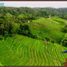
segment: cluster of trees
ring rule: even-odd
[[[20,7],[20,8],[14,8],[14,7],[0,7],[0,34],[3,34],[4,35],[4,33],[16,33],[17,32],[16,29],[15,30],[12,30],[13,28],[19,28],[19,26],[23,25],[23,23],[26,23],[26,22],[32,22],[33,19],[37,19],[38,17],[50,17],[50,16],[58,16],[58,17],[65,18],[66,19],[67,18],[67,8],[58,8],[58,9],[55,9],[55,8],[28,8],[28,7]],[[66,29],[66,26],[63,28]],[[6,31],[3,30],[6,30]],[[8,31],[8,32],[5,32]],[[21,27],[20,27],[21,28]],[[64,30],[65,31],[65,30]]]
[[[27,25],[23,25],[23,22],[24,24],[27,20],[28,19],[25,20],[26,17],[23,17],[22,20],[20,16],[20,19],[18,15],[18,17],[16,17],[9,13],[4,14],[6,15],[1,15],[0,18],[0,35],[4,35],[3,36],[11,34],[22,33],[22,31],[26,30],[30,30],[29,29]],[[22,16],[23,16],[23,15],[22,14]],[[21,29],[22,29],[22,30],[21,31]]]
[[[20,34],[34,38],[37,38],[37,36],[31,34],[31,32],[27,23],[29,22],[33,22],[31,21],[40,17],[44,17],[57,16],[62,18],[67,19],[67,8],[57,8],[59,9],[51,8],[34,8],[22,7],[18,8],[10,7],[0,7],[0,35],[5,36],[11,36],[15,34]],[[62,32],[67,33],[67,25],[65,25],[62,31]]]
[[[34,8],[22,7],[18,8],[10,7],[0,7],[0,14],[10,13],[11,14],[15,16],[17,16],[21,14],[24,14],[25,16],[25,14],[29,16],[30,18],[43,17],[56,16],[66,19],[67,19],[67,8]]]
[[[14,36],[15,34],[19,34],[24,35],[29,37],[36,38],[36,36],[32,35],[28,25],[29,22],[32,22],[33,18],[34,19],[36,18],[32,16],[34,15],[28,13],[24,14],[25,13],[19,14],[17,16],[12,14],[9,12],[2,14],[1,12],[0,17],[0,39],[3,35],[5,37],[10,36]]]
[[[0,7],[0,34],[5,35],[3,34],[8,34],[17,33],[19,28],[21,28],[22,25],[23,27],[23,23],[30,22],[32,22],[33,19],[36,19],[40,17],[44,17],[57,16],[61,17],[66,19],[67,17],[67,8],[57,8],[59,9],[51,8],[34,8],[22,7],[18,8],[10,7]],[[64,32],[66,28],[67,27],[64,27]],[[25,27],[26,27],[26,26],[25,25]],[[7,33],[7,31],[8,31],[8,32]]]

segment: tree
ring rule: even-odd
[[[29,36],[30,34],[29,26],[27,25],[20,25],[20,27],[18,33],[24,35]]]

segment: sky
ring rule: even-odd
[[[60,8],[67,8],[67,1],[0,1],[0,5],[2,3],[4,3],[4,6],[11,7],[47,7]]]

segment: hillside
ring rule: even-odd
[[[31,21],[33,22],[27,23],[29,27],[29,29],[30,29],[32,34],[36,36],[38,38],[44,40],[44,39],[48,39],[49,41],[58,42],[58,43],[64,38],[65,34],[66,33],[62,32],[63,27],[64,27],[67,22],[67,20],[61,19],[62,18],[53,17],[51,18],[40,18],[36,20]]]
[[[9,37],[5,40],[1,40],[0,43],[0,61],[2,65],[7,66],[11,66],[9,65],[14,66],[19,66],[24,65],[22,66],[31,65],[38,66],[36,65],[41,66],[59,66],[63,65],[64,61],[64,58],[66,58],[67,54],[63,54],[62,52],[65,48],[66,50],[67,48],[64,47],[58,44],[54,43],[55,44],[48,42],[49,43],[45,43],[45,42],[41,40],[37,40],[35,39],[29,38],[25,36],[15,35],[17,36],[10,38],[12,37]]]
[[[13,7],[0,7],[0,66],[60,66],[64,65],[65,59],[66,57],[67,59],[67,53],[64,53],[64,50],[67,50],[67,8],[60,8],[56,9],[52,8],[36,8],[20,7],[19,8]]]
[[[32,65],[37,66],[59,66],[63,65],[64,61],[64,60],[67,56],[67,54],[62,53],[63,51],[63,50],[67,49],[67,47],[62,46],[60,43],[57,42],[60,42],[64,37],[65,33],[64,33],[61,31],[64,26],[67,22],[67,20],[62,19],[57,17],[52,17],[50,18],[39,18],[35,20],[31,20],[33,21],[28,23],[23,23],[25,26],[25,24],[28,25],[30,30],[31,34],[36,36],[36,38],[33,38],[26,35],[16,35],[12,37],[9,37],[9,36],[5,38],[3,37],[2,41],[1,39],[0,42],[0,62],[2,67],[2,65],[5,66],[23,66],[21,65],[25,66],[29,66],[27,65],[32,66]]]

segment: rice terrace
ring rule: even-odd
[[[64,53],[64,50],[67,50],[67,8],[38,8],[22,7],[16,8],[18,7],[0,7],[0,66],[63,66],[65,61],[64,59],[67,58],[67,53]]]

